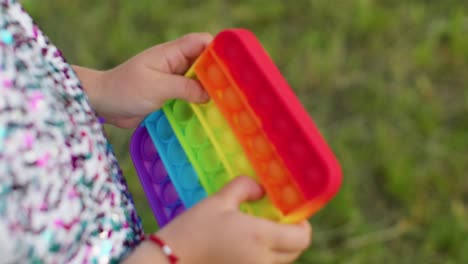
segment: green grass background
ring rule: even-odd
[[[55,44],[59,46],[71,63],[101,69],[113,67],[146,48],[193,31],[207,31],[214,34],[226,27],[244,27],[253,31],[264,45],[311,115],[341,162],[344,174],[344,182],[338,196],[323,210],[311,219],[314,227],[313,244],[297,263],[468,263],[468,1],[428,1],[352,0],[342,1],[272,0],[240,1],[192,0],[114,0],[110,1],[72,0],[24,0],[23,4]],[[129,157],[128,144],[132,131],[107,127],[110,138],[132,191],[146,230],[155,231],[156,227]]]

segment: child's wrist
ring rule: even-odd
[[[92,107],[98,114],[102,114],[100,109],[103,101],[106,95],[104,90],[105,80],[108,74],[104,71],[96,70],[75,65],[72,66],[72,67],[77,76],[88,99]]]

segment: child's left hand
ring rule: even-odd
[[[113,69],[106,71],[97,71],[75,66],[74,67],[89,98],[91,104],[95,111],[109,123],[124,128],[136,127],[146,115],[162,107],[166,100],[176,98],[183,99],[190,102],[197,103],[207,102],[210,98],[197,81],[183,76],[195,60],[202,52],[212,39],[212,35],[205,33],[193,33],[176,40],[155,46],[144,51],[122,64]]]

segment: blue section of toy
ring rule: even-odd
[[[153,142],[154,143],[172,182],[184,205],[187,209],[191,207],[207,196],[206,192],[198,180],[199,178],[189,161],[163,111],[159,110],[149,115],[144,121],[144,123]]]

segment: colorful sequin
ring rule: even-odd
[[[25,263],[117,263],[140,242],[143,234],[141,223],[112,150],[103,132],[101,124],[91,108],[76,76],[59,51],[39,29],[16,1],[0,0],[0,251],[1,261]]]

